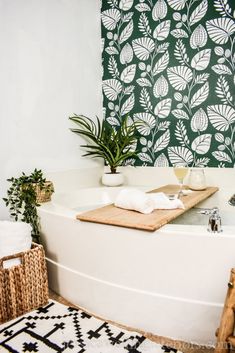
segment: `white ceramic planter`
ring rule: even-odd
[[[124,175],[121,173],[114,173],[116,174],[108,173],[104,173],[102,177],[102,184],[106,186],[118,186],[123,184],[124,182]]]

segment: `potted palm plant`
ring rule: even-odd
[[[89,156],[95,158],[102,158],[109,167],[111,172],[103,174],[102,181],[103,185],[114,186],[121,185],[124,181],[122,173],[117,172],[117,168],[123,164],[128,159],[136,156],[135,147],[137,140],[135,132],[136,131],[136,127],[134,123],[128,125],[128,117],[123,118],[118,129],[110,125],[104,120],[100,121],[98,117],[96,117],[96,122],[83,115],[76,115],[68,118],[79,126],[76,128],[72,128],[71,131],[80,135],[86,140],[88,141],[88,144],[80,146],[86,149],[84,156]]]

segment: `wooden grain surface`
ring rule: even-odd
[[[81,221],[100,223],[104,224],[151,231],[155,231],[164,225],[168,223],[177,217],[218,191],[218,187],[207,187],[206,190],[200,191],[194,191],[186,196],[183,196],[181,199],[186,209],[159,210],[155,210],[149,214],[142,214],[135,211],[122,209],[114,206],[114,204],[107,205],[103,207],[80,214],[78,214],[76,218]],[[167,194],[176,194],[180,186],[176,185],[166,185],[164,186],[150,191],[150,193],[159,192],[163,192]]]

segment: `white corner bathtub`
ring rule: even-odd
[[[43,205],[39,208],[42,230],[42,240],[45,247],[48,267],[50,287],[68,300],[104,318],[155,334],[200,344],[213,345],[215,338],[215,331],[218,326],[225,296],[230,269],[235,266],[235,208],[227,208],[222,213],[223,233],[213,234],[207,232],[207,224],[208,216],[198,215],[194,209],[186,215],[154,232],[150,232],[79,221],[74,218],[78,213],[104,205],[112,202],[120,188],[109,188],[92,185],[54,194],[52,202]],[[212,196],[212,205],[217,196]]]

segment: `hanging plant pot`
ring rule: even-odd
[[[119,186],[123,184],[124,182],[124,176],[123,174],[118,172],[119,173],[112,173],[108,172],[110,173],[104,173],[101,180],[103,185],[108,186]]]

